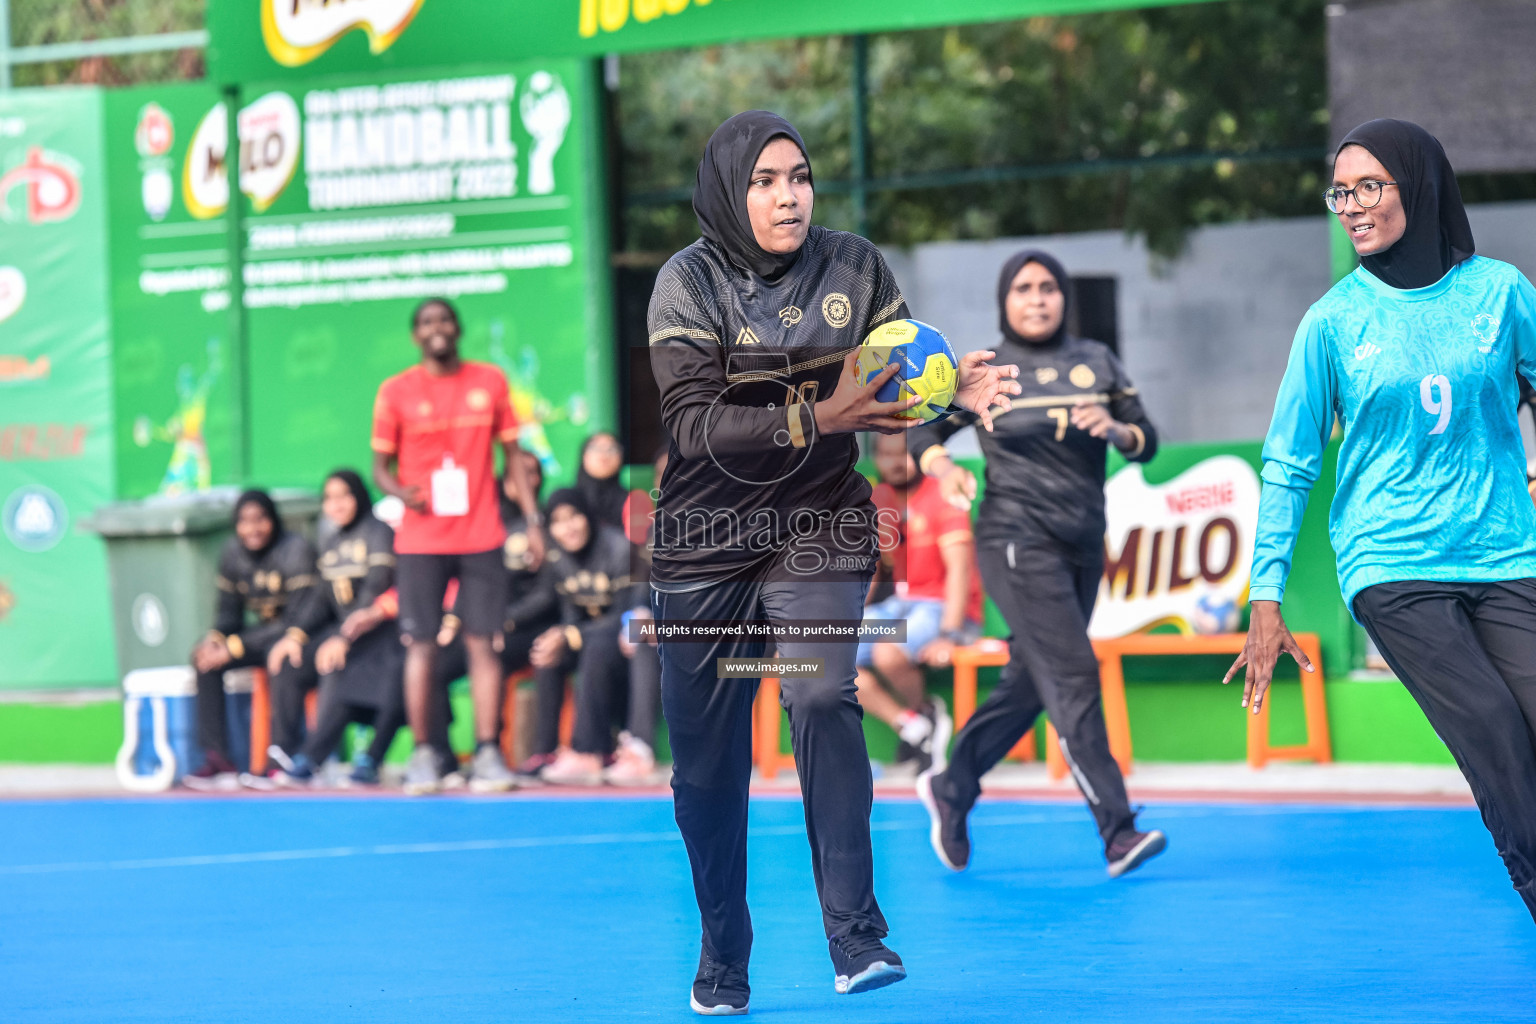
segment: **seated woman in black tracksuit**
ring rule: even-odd
[[[631,545],[621,529],[595,525],[584,498],[576,489],[561,489],[551,497],[546,528],[551,543],[541,575],[541,587],[556,594],[561,610],[561,623],[545,631],[535,642],[531,658],[539,676],[541,720],[538,731],[538,748],[553,747],[557,739],[560,699],[566,674],[575,671],[577,711],[571,746],[540,772],[541,779],[556,784],[596,784],[601,781],[604,761],[614,749],[613,726],[617,712],[628,703],[629,661],[619,647],[621,615],[633,606],[631,575]],[[656,704],[652,701],[649,714],[654,721]]]
[[[182,780],[192,789],[237,788],[239,772],[230,760],[223,679],[226,670],[266,666],[269,652],[299,620],[308,616],[308,606],[316,599],[316,558],[313,546],[301,535],[286,532],[274,503],[265,491],[251,490],[239,495],[234,512],[235,536],[227,542],[220,556],[214,629],[195,647],[190,658],[197,673],[198,741],[205,754],[205,764]],[[269,679],[272,696],[272,735],[275,743],[295,742],[302,726],[303,688],[285,671]]]
[[[372,499],[360,476],[349,468],[333,472],[324,483],[322,514],[336,527],[317,560],[322,598],[308,605],[307,614],[273,652],[273,656],[295,665],[294,671],[319,684],[320,693],[316,727],[275,778],[282,784],[307,784],[335,750],[348,723],[371,723],[375,731],[368,751],[355,756],[350,781],[362,784],[378,783],[379,767],[404,719],[403,688],[403,651],[396,622],[379,600],[394,584],[395,560],[392,529],[372,514]]]

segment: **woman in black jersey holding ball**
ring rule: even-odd
[[[1157,436],[1117,358],[1104,343],[1073,337],[1066,328],[1069,279],[1059,261],[1041,251],[1022,251],[1004,263],[997,285],[1000,330],[999,359],[1018,364],[1023,395],[980,441],[987,464],[985,492],[974,533],[984,586],[1010,627],[1010,658],[999,684],[958,735],[948,768],[919,777],[918,791],[932,818],[931,841],[940,859],[953,870],[964,870],[971,854],[966,816],[980,793],[980,780],[1047,711],[1061,738],[1061,750],[1096,820],[1112,878],[1127,872],[1165,848],[1162,832],[1138,832],[1118,765],[1110,754],[1102,710],[1098,663],[1086,632],[1103,572],[1105,462],[1109,443],[1132,461],[1150,461],[1157,448]],[[948,498],[967,507],[977,491],[973,475],[950,460],[942,442],[975,419],[962,413],[909,434],[909,447],[924,472],[937,476]]]
[[[657,624],[714,622],[859,621],[876,558],[870,485],[855,470],[858,431],[899,432],[914,422],[895,416],[916,403],[879,403],[874,392],[896,372],[888,367],[864,386],[855,372],[858,347],[870,329],[908,315],[899,289],[878,250],[862,237],[810,226],[814,195],[809,157],[795,128],[777,115],[755,110],[731,117],[715,131],[701,160],[693,202],[703,237],[673,257],[659,274],[648,315],[652,363],[671,446],[656,513],[651,600]],[[765,643],[738,635],[704,640],[671,639],[661,633],[662,697],[674,759],[675,815],[688,852],[703,926],[702,951],[690,1003],[701,1014],[746,1013],[752,931],[746,901],[746,851],[752,708],[758,677],[717,678],[717,658],[761,658]],[[816,881],[839,993],[864,991],[897,981],[906,974],[899,958],[882,943],[887,926],[874,897],[869,823],[872,785],[855,685],[855,643],[784,639],[776,645],[782,659],[824,663],[820,678],[783,678]],[[989,352],[964,359],[955,404],[978,412],[983,422],[1017,390],[1008,368],[988,367]]]

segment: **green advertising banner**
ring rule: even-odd
[[[208,5],[210,76],[222,83],[240,83],[295,71],[307,75],[396,68],[454,67],[463,63],[541,57],[591,56],[715,44],[739,40],[870,32],[1198,2],[1202,0],[838,0],[522,0],[271,0],[222,0]]]
[[[266,484],[317,487],[326,471],[342,464],[367,469],[373,400],[380,382],[420,360],[408,329],[413,308],[427,296],[447,297],[460,309],[466,357],[494,362],[509,376],[514,409],[526,425],[521,443],[541,457],[551,478],[569,475],[578,440],[595,427],[612,427],[616,392],[596,108],[590,65],[571,59],[465,69],[450,77],[381,74],[314,84],[245,87],[240,118],[242,190],[246,193],[243,299],[247,314],[251,479]],[[196,202],[210,217],[228,198],[212,188]]]
[[[77,522],[113,496],[113,458],[110,341],[104,237],[107,200],[100,138],[101,94],[91,89],[0,92],[0,689],[64,688],[113,682],[115,669],[106,564],[101,540],[77,529]]]
[[[122,499],[203,490],[212,485],[237,482],[235,404],[226,216],[209,214],[197,198],[211,180],[226,181],[224,155],[193,145],[219,101],[219,92],[207,85],[189,83],[112,91],[105,94],[105,147],[109,181],[117,492]]]

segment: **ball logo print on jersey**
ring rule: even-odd
[[[849,323],[851,318],[851,304],[847,295],[835,292],[827,295],[824,299],[822,305],[822,312],[827,324],[836,329],[841,329]]]
[[[1500,319],[1486,312],[1479,314],[1472,319],[1471,324],[1472,330],[1479,340],[1478,351],[1484,354],[1489,353],[1497,339],[1501,324]]]

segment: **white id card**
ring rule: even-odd
[[[454,517],[467,515],[469,511],[469,497],[467,473],[464,468],[456,465],[451,454],[445,454],[441,468],[431,474],[431,495],[432,513],[437,516]]]

